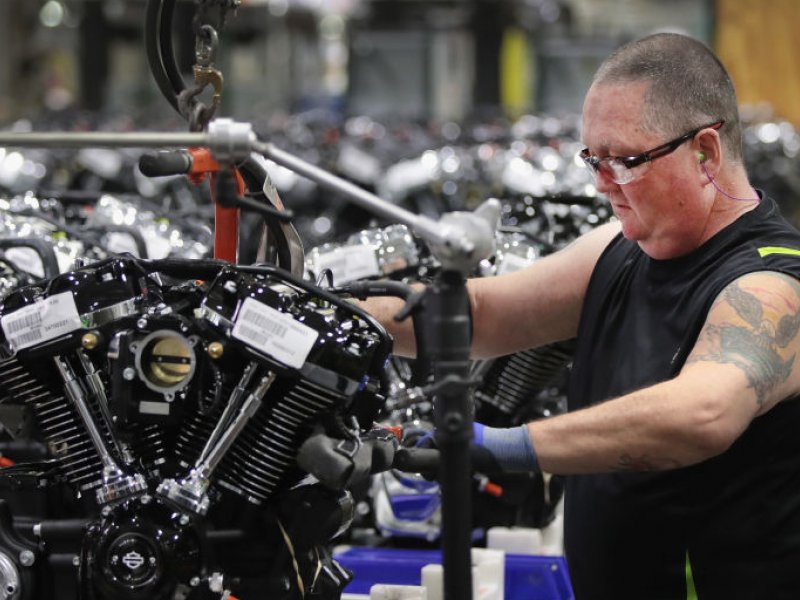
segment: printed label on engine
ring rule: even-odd
[[[246,298],[243,303],[233,327],[232,336],[260,351],[271,356],[293,368],[300,368],[308,356],[318,336],[318,332],[311,328],[296,321],[292,317],[278,311],[251,298]]]
[[[0,318],[0,326],[13,351],[18,351],[59,337],[83,327],[72,293],[68,291],[53,295],[43,300],[22,308]]]

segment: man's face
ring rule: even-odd
[[[695,179],[697,160],[690,140],[670,154],[634,168],[640,176],[630,183],[619,185],[603,174],[597,174],[597,187],[599,192],[607,196],[626,238],[637,241],[642,249],[653,258],[660,259],[672,258],[688,253],[699,245],[708,220],[708,212],[699,193],[701,189]],[[669,141],[662,135],[643,129],[641,124],[646,83],[611,84],[592,85],[585,99],[583,114],[583,140],[591,154],[601,157],[609,155],[622,156],[633,156]]]

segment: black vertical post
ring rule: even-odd
[[[441,454],[439,478],[442,496],[442,542],[445,600],[472,600],[471,541],[472,518],[471,465],[469,446],[472,435],[473,412],[468,384],[471,329],[469,303],[464,276],[455,270],[445,270],[426,290],[424,313],[427,326],[430,358],[436,384],[444,383],[434,400],[434,415],[436,427],[436,438]]]
[[[473,5],[472,23],[471,27],[475,46],[475,75],[473,93],[473,106],[479,111],[495,111],[500,105],[500,57],[504,28],[507,22],[503,3],[484,0],[474,0]]]
[[[103,2],[96,0],[85,2],[79,30],[80,40],[80,103],[82,108],[93,111],[101,110],[105,106],[109,69],[109,26],[103,10]]]

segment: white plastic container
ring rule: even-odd
[[[472,570],[473,600],[504,600],[505,552],[500,550],[472,548]],[[421,585],[427,589],[428,600],[443,600],[443,568],[441,564],[428,564],[421,569]]]

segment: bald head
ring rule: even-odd
[[[674,33],[659,33],[631,42],[619,48],[603,62],[594,77],[593,86],[642,82],[647,83],[642,128],[662,134],[666,138],[674,137],[686,131],[723,118],[726,124],[719,131],[723,147],[730,161],[740,162],[742,157],[742,135],[734,86],[724,66],[708,47],[694,38]]]

